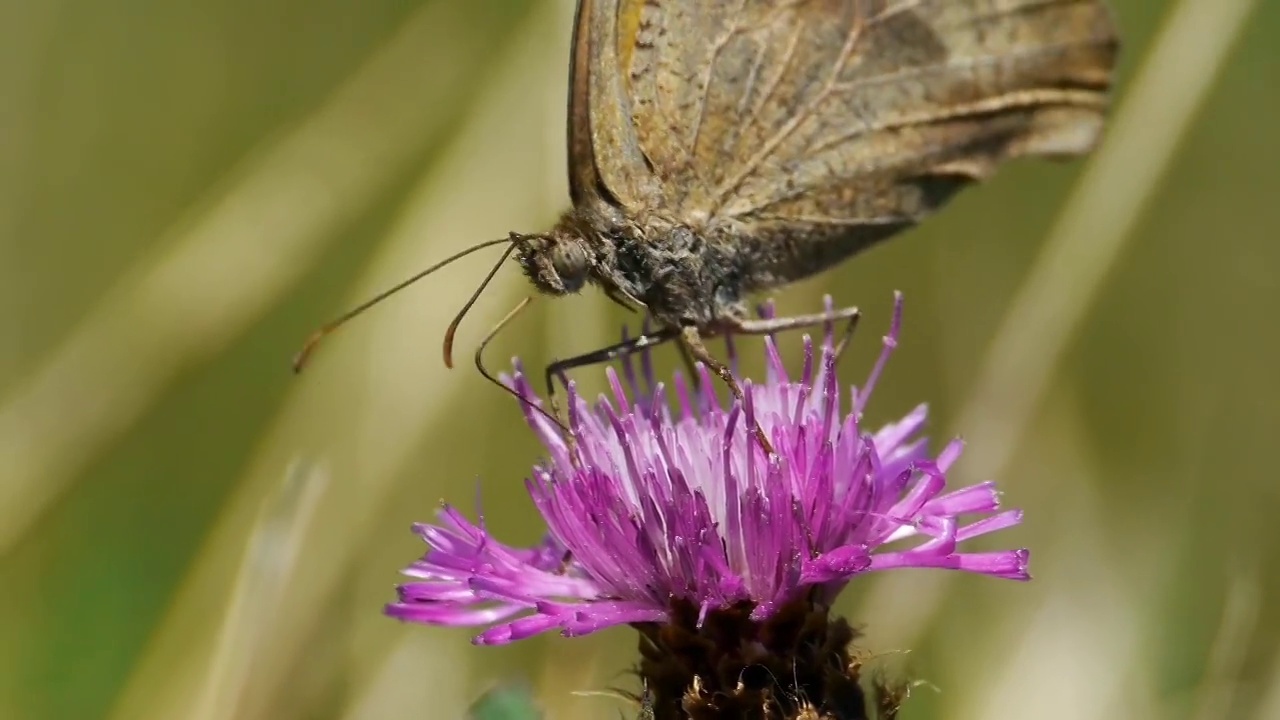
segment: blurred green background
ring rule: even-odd
[[[441,497],[472,511],[479,493],[488,522],[512,542],[534,541],[540,528],[520,483],[538,453],[513,403],[470,370],[444,370],[438,344],[447,322],[492,258],[467,259],[366,316],[327,344],[308,373],[293,378],[287,362],[311,328],[356,301],[468,243],[546,227],[566,203],[563,157],[565,67],[572,3],[565,0],[121,0],[0,3],[0,573],[0,718],[452,718],[493,682],[524,678],[555,718],[617,717],[616,701],[574,693],[626,682],[634,637],[622,628],[576,641],[549,636],[502,648],[471,648],[468,632],[402,626],[380,615],[402,568],[422,551],[408,524],[431,517]],[[1033,584],[908,572],[857,582],[842,601],[879,653],[912,648],[904,666],[922,679],[907,718],[1280,718],[1280,489],[1271,447],[1280,429],[1280,242],[1280,52],[1280,3],[1229,0],[1115,1],[1126,44],[1120,110],[1135,119],[1109,136],[1107,165],[1018,163],[923,227],[779,298],[785,308],[811,308],[824,291],[867,312],[847,381],[860,383],[886,324],[893,289],[907,294],[905,338],[869,413],[878,423],[929,400],[937,439],[961,432],[971,441],[959,480],[997,477],[1027,523],[993,542],[1033,548]],[[534,365],[614,338],[623,319],[596,293],[536,306],[493,349],[494,364],[517,352]],[[460,356],[525,292],[524,279],[508,267],[462,328]],[[1193,97],[1202,48],[1228,41],[1227,6],[1253,9],[1205,97]],[[1161,62],[1134,77],[1177,6],[1202,13]],[[1189,118],[1168,165],[1144,144]],[[1108,236],[1108,250],[1087,263],[1069,253]]]

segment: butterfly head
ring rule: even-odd
[[[511,239],[516,246],[516,258],[529,279],[540,291],[552,295],[564,295],[578,292],[588,280],[593,264],[593,253],[582,236],[561,230],[557,230],[547,234],[529,235],[513,234]]]

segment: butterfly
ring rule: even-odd
[[[747,314],[747,299],[813,275],[920,222],[946,204],[961,189],[990,177],[1005,161],[1026,156],[1061,158],[1082,155],[1095,147],[1103,127],[1119,45],[1110,11],[1098,0],[578,0],[571,48],[567,138],[571,207],[549,232],[512,235],[465,250],[507,243],[500,267],[511,254],[539,293],[559,297],[594,285],[617,303],[646,314],[654,330],[601,350],[551,364],[547,376],[670,340],[719,375],[739,398],[742,393],[729,368],[706,349],[704,338],[727,333],[760,334],[856,316],[856,308],[800,317],[757,318]],[[450,363],[454,322],[445,338],[446,363]]]

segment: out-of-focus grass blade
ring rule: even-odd
[[[1263,695],[1259,700],[1255,712],[1252,717],[1256,720],[1273,720],[1280,717],[1280,648],[1275,648],[1272,660],[1272,668],[1266,685],[1263,689]]]
[[[328,478],[323,472],[296,461],[290,468],[282,485],[264,501],[258,521],[253,531],[222,625],[204,691],[192,711],[191,720],[233,720],[238,717],[246,682],[253,670],[260,643],[269,634],[265,631],[278,618],[283,588],[289,580],[302,547],[302,540]]]
[[[290,672],[306,662],[306,649],[337,630],[317,626],[368,540],[384,516],[393,486],[433,425],[448,426],[451,415],[462,411],[461,394],[491,391],[471,372],[446,370],[439,362],[439,336],[422,328],[443,328],[476,282],[474,274],[443,273],[414,292],[413,302],[390,303],[331,344],[286,402],[223,510],[112,715],[123,720],[156,720],[182,716],[197,698],[214,644],[204,618],[220,610],[218,589],[228,585],[231,558],[265,487],[284,461],[299,452],[320,453],[334,478],[304,541],[308,549],[282,601],[292,610],[265,631],[248,695],[255,700],[240,718],[263,717],[274,704],[301,704],[308,689],[289,685]],[[544,80],[563,67],[562,47],[547,40],[557,33],[546,21],[557,15],[537,12],[502,52],[501,69],[481,90],[478,104],[456,140],[414,191],[351,298],[358,301],[443,254],[436,242],[456,245],[551,221],[556,208],[550,202],[563,178],[562,154],[551,155],[540,122],[511,123],[511,117],[525,116],[551,96]],[[468,318],[468,333],[498,317],[522,278],[514,273],[501,273]],[[456,648],[439,647],[429,660],[434,665],[457,666]],[[446,432],[433,452],[446,453],[457,438]],[[444,482],[424,467],[424,482]],[[408,76],[425,72],[418,67],[402,69]]]
[[[434,2],[416,16],[309,119],[255,156],[155,246],[165,248],[127,273],[47,360],[0,405],[0,554],[17,540],[67,488],[78,471],[148,410],[179,370],[216,352],[274,304],[318,259],[327,244],[341,235],[338,231],[368,208],[448,122],[452,114],[443,110],[461,103],[490,49],[471,35],[456,2]],[[422,68],[447,68],[449,72],[427,72]]]
[[[959,414],[958,431],[968,439],[964,458],[955,470],[967,477],[1001,477],[1009,465],[1064,353],[1145,209],[1253,10],[1260,4],[1255,0],[1182,0],[1172,7],[1109,125],[1106,140],[1086,170],[1017,294],[1006,304],[1009,309],[992,342],[972,393]],[[909,647],[927,629],[953,575],[939,574],[889,577],[875,586],[867,605],[896,610],[878,623],[880,631]],[[903,606],[902,597],[914,600]]]
[[[972,395],[960,414],[959,428],[971,441],[962,472],[997,477],[1005,470],[1065,351],[1133,233],[1132,229],[1142,216],[1256,6],[1258,0],[1182,0],[1172,7],[1109,127],[1106,140],[1080,180],[1021,287],[1007,305],[1008,310],[990,346]]]
[[[1053,538],[1055,547],[1043,542],[1035,549],[1050,557],[1054,571],[1021,588],[1006,588],[1020,597],[1017,603],[992,615],[993,622],[974,640],[941,650],[965,659],[960,671],[939,684],[947,699],[942,717],[993,720],[1032,718],[1047,720],[1116,717],[1148,717],[1156,705],[1154,667],[1141,661],[1146,619],[1152,616],[1143,603],[1166,576],[1154,561],[1143,563],[1149,572],[1141,579],[1131,577],[1129,563],[1148,556],[1140,547],[1168,545],[1165,536],[1133,545],[1130,556],[1118,557],[1105,541],[1102,498],[1085,486],[1077,492],[1064,495],[1058,503],[1061,514],[1070,518],[1070,536]],[[1087,426],[1077,407],[1055,398],[1038,451],[1051,460],[1047,481],[1097,473],[1099,464],[1090,457]]]
[[[392,647],[375,658],[372,654],[353,657],[353,663],[365,668],[376,665],[376,671],[357,689],[353,688],[351,700],[342,713],[332,716],[343,720],[384,720],[388,718],[458,718],[473,695],[468,678],[474,657],[451,656],[445,664],[439,661],[442,651],[439,635],[433,635],[428,629],[415,627],[398,634]],[[422,708],[430,708],[431,712],[423,712]]]
[[[542,715],[528,687],[521,685],[506,685],[491,689],[483,694],[468,710],[468,720],[540,720]]]
[[[1238,685],[1258,624],[1262,601],[1262,589],[1256,568],[1243,572],[1237,572],[1231,582],[1217,632],[1210,650],[1206,671],[1196,694],[1195,709],[1190,720],[1214,720],[1225,717],[1236,717],[1234,705],[1239,689]]]

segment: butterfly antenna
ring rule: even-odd
[[[374,306],[432,273],[455,261],[482,249],[496,245],[511,242],[510,237],[478,243],[459,252],[419,272],[323,325],[311,334],[293,359],[292,366],[295,373],[299,373],[304,369],[320,342],[343,325]]]
[[[504,383],[485,367],[483,360],[483,353],[488,345],[504,327],[530,304],[535,296],[527,296],[489,331],[478,345],[474,355],[474,362],[477,369],[484,378],[511,395],[531,409],[541,414],[568,434],[570,430],[567,426],[552,414],[511,387]]]
[[[455,317],[446,330],[443,342],[443,353],[444,363],[448,369],[453,369],[453,348],[456,332],[462,320],[470,310],[507,259],[516,248],[515,242],[509,238],[510,245],[495,264]],[[514,315],[516,311],[512,311],[494,330],[493,334]],[[517,311],[524,308],[527,302],[518,306]]]

